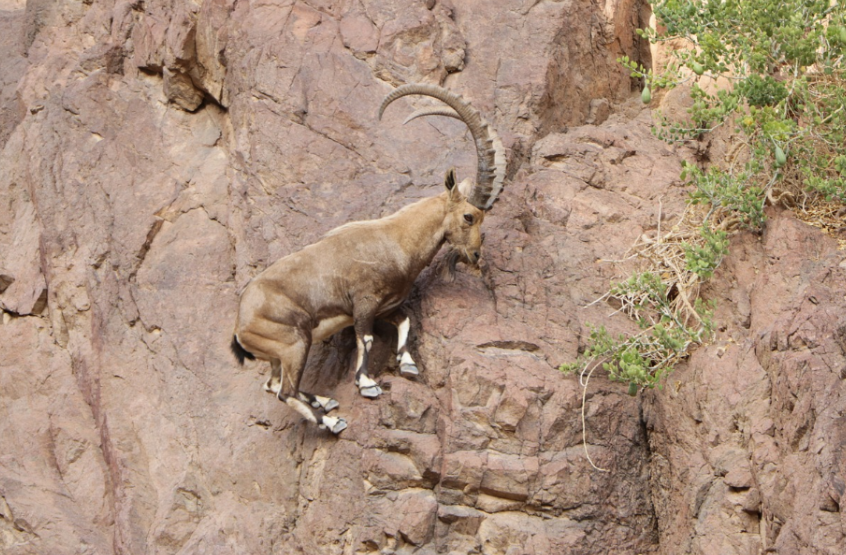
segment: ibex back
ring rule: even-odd
[[[377,398],[383,390],[368,374],[368,356],[372,346],[374,320],[386,319],[398,327],[397,354],[402,375],[413,376],[419,373],[407,347],[409,319],[399,310],[420,272],[429,265],[444,243],[450,243],[453,257],[475,266],[481,258],[481,223],[502,188],[505,166],[504,150],[496,134],[472,107],[458,96],[442,88],[430,85],[406,85],[389,94],[380,107],[379,118],[389,103],[403,96],[413,94],[432,96],[446,103],[450,108],[424,109],[413,113],[406,121],[422,116],[440,115],[462,119],[471,130],[477,148],[478,168],[476,182],[467,179],[457,185],[453,169],[446,174],[444,193],[416,202],[382,219],[349,223],[329,232],[319,241],[276,262],[252,280],[242,292],[232,348],[239,360],[258,358],[271,362],[271,375],[264,387],[307,419],[337,434],[348,426],[344,419],[327,415],[339,404],[333,399],[300,391],[299,384],[311,344],[320,341],[349,326],[354,326],[357,342],[356,384],[364,397]]]

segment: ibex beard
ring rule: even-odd
[[[380,319],[393,323],[398,329],[397,357],[403,376],[416,376],[419,372],[407,346],[411,321],[400,309],[420,272],[429,265],[446,242],[452,247],[449,257],[452,266],[458,259],[478,267],[482,242],[481,225],[488,210],[501,189],[504,176],[504,153],[499,139],[486,122],[461,98],[444,89],[430,85],[406,85],[395,90],[381,103],[380,117],[386,106],[401,96],[416,94],[432,96],[445,102],[452,110],[424,110],[416,112],[409,119],[425,115],[442,115],[462,119],[470,128],[476,142],[479,164],[476,182],[467,179],[457,185],[454,170],[448,171],[444,180],[445,191],[439,195],[419,201],[381,219],[349,223],[329,232],[319,241],[276,262],[257,276],[246,286],[241,295],[232,349],[241,364],[245,358],[267,360],[271,365],[271,374],[264,387],[309,421],[338,434],[348,426],[343,418],[328,415],[339,404],[334,399],[301,391],[299,387],[310,346],[349,326],[354,326],[357,346],[355,382],[362,396],[375,399],[383,390],[368,374],[368,358],[372,347],[374,321]]]

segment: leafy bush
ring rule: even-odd
[[[846,202],[846,11],[841,1],[821,0],[658,0],[652,3],[659,27],[638,32],[652,43],[674,41],[667,67],[656,72],[624,56],[620,62],[645,83],[641,99],[648,104],[656,91],[689,83],[692,103],[686,121],[671,121],[657,114],[656,136],[668,142],[693,141],[723,125],[734,126],[741,141],[732,152],[745,151],[745,156],[715,161],[708,169],[688,164],[682,168],[682,179],[691,186],[690,207],[674,229],[683,229],[632,247],[644,262],[645,270],[612,287],[604,298],[619,300],[623,310],[636,319],[644,330],[637,335],[613,337],[603,328],[593,328],[587,349],[576,363],[561,366],[564,371],[592,368],[599,361],[613,379],[630,382],[630,393],[641,387],[654,387],[675,363],[687,356],[689,349],[710,336],[712,307],[704,307],[698,298],[699,283],[710,278],[728,250],[728,232],[737,229],[761,229],[765,222],[764,209],[766,202],[808,207],[818,202]]]
[[[688,123],[662,121],[656,131],[659,137],[669,141],[687,141],[727,123],[738,125],[750,154],[742,168],[730,167],[722,178],[750,188],[744,196],[773,199],[786,192],[793,199],[799,196],[846,202],[846,174],[842,160],[846,150],[846,13],[841,1],[819,0],[659,0],[652,5],[662,32],[648,28],[639,33],[652,42],[676,41],[685,47],[671,50],[672,60],[659,75],[628,59],[621,59],[635,77],[643,78],[653,91],[690,82],[692,103]],[[700,180],[711,177],[708,172],[690,173],[690,182],[699,189]],[[746,223],[755,228],[763,224],[763,219],[754,218]],[[705,90],[720,87],[715,93]]]

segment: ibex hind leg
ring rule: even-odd
[[[293,388],[286,388],[287,377],[283,377],[283,386],[278,394],[278,398],[300,414],[309,421],[317,424],[322,429],[327,429],[334,434],[338,434],[348,427],[346,420],[340,417],[328,416],[328,412],[339,406],[336,400],[326,397],[318,396],[303,392],[297,391]]]
[[[328,416],[327,412],[338,405],[334,400],[324,397],[319,397],[299,391],[299,385],[305,365],[310,344],[308,338],[304,337],[296,344],[290,346],[287,350],[288,357],[282,359],[282,386],[277,397],[310,421],[318,424],[321,429],[327,429],[335,435],[347,428],[347,423],[343,418]]]
[[[312,394],[300,391],[298,394],[298,398],[304,402],[308,403],[312,408],[322,410],[325,414],[333,410],[339,406],[339,403],[335,400],[331,398]]]
[[[259,352],[266,353],[271,361],[271,376],[265,385],[265,389],[275,393],[278,398],[309,421],[338,434],[348,426],[343,418],[326,416],[333,400],[321,396],[323,403],[318,402],[319,407],[313,407],[312,399],[317,401],[317,396],[299,392],[299,386],[310,346],[309,335],[289,326],[279,326],[272,335],[280,340],[268,340],[263,337],[255,339]]]
[[[287,405],[299,413],[310,422],[315,423],[322,429],[327,429],[336,435],[348,427],[346,420],[340,417],[335,417],[329,416],[321,409],[314,410],[311,405],[297,397],[285,395],[280,392],[279,398],[284,401]]]
[[[277,395],[281,389],[281,361],[274,359],[271,362],[271,375],[265,383],[263,389],[267,392]]]

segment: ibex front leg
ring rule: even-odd
[[[375,398],[382,394],[382,388],[368,375],[368,364],[369,354],[373,344],[373,324],[374,318],[371,314],[360,318],[356,318],[354,326],[356,334],[357,346],[356,375],[355,384],[359,389],[362,396],[369,398]]]
[[[410,328],[410,318],[403,313],[399,311],[390,317],[389,321],[397,327],[398,336],[397,345],[397,361],[400,365],[400,374],[406,377],[414,377],[419,375],[419,371],[414,360],[411,356],[407,345]]]

